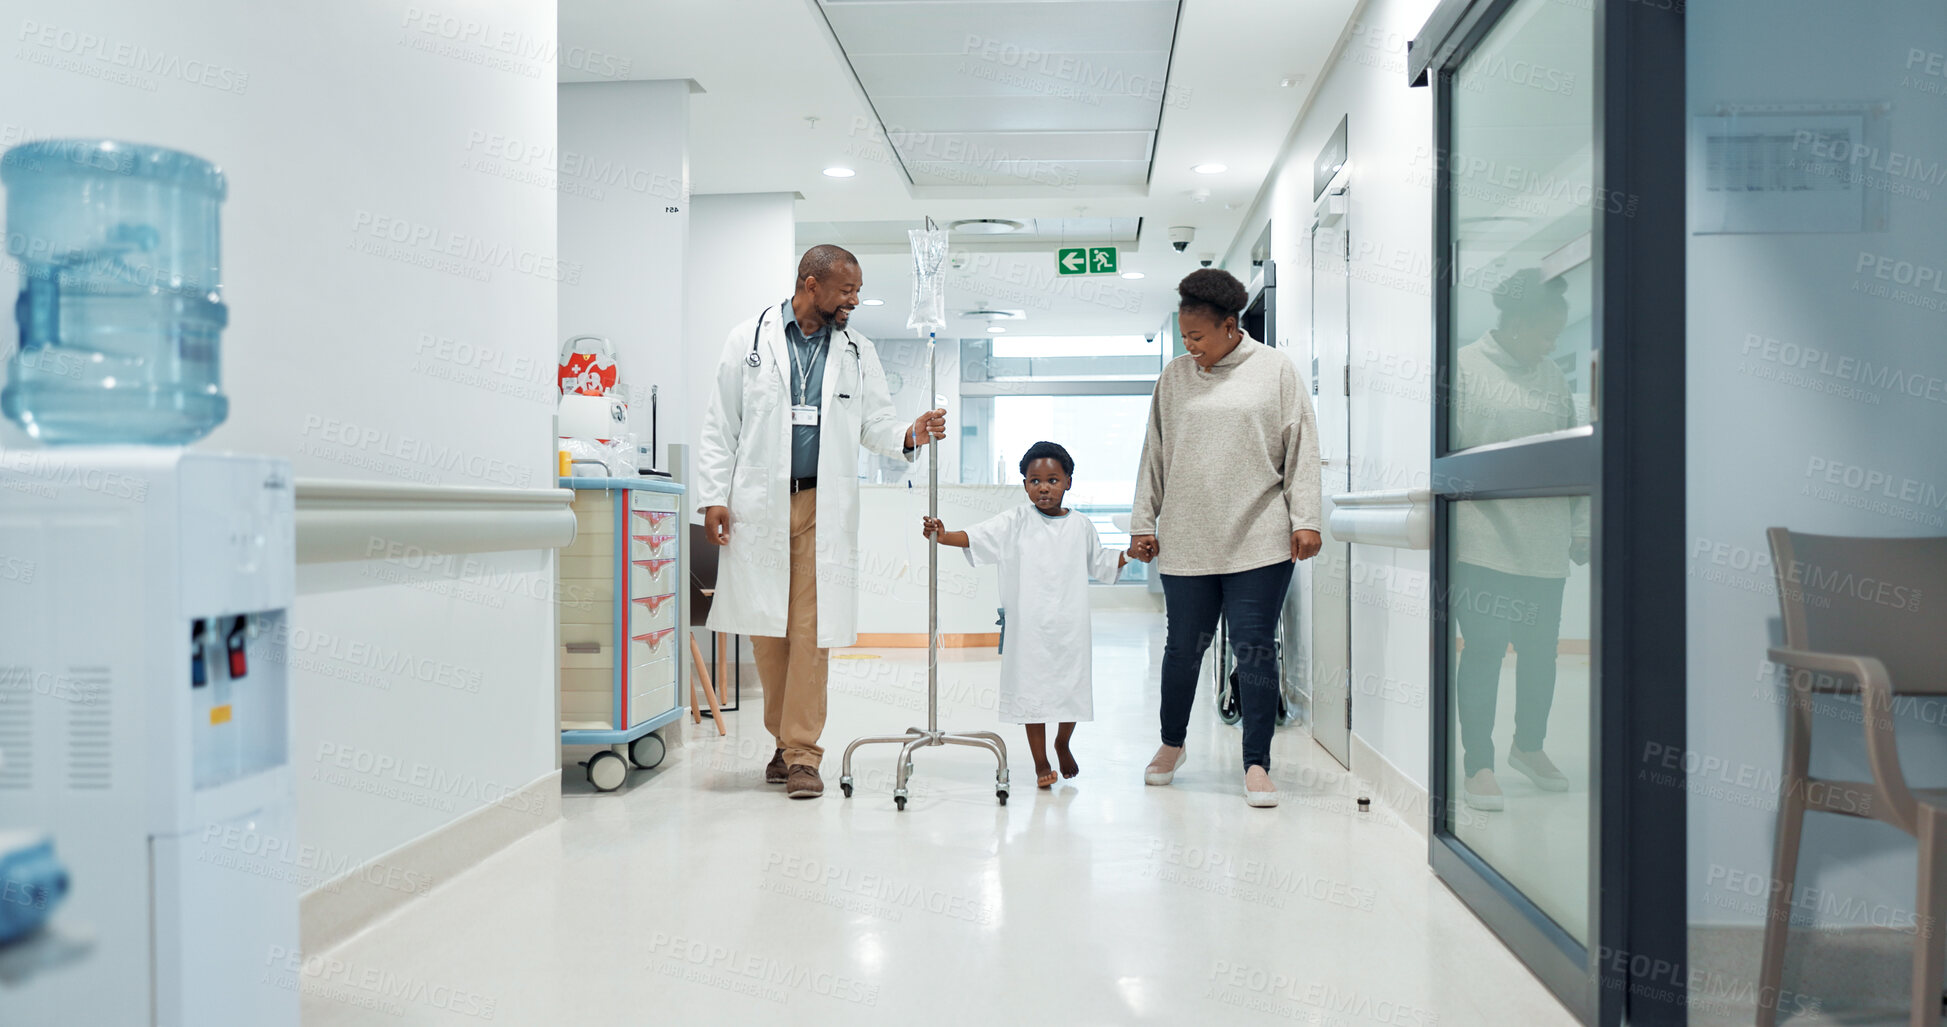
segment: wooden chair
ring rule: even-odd
[[[707,541],[700,525],[691,524],[689,535],[691,565],[690,624],[685,630],[691,652],[693,673],[690,690],[690,704],[693,723],[700,723],[701,715],[698,703],[698,686],[707,701],[720,736],[728,733],[720,703],[721,691],[712,680],[701,649],[694,636],[693,628],[704,627],[713,600],[717,558],[716,548]],[[717,647],[721,667],[724,638],[718,636]]]
[[[1760,975],[1758,1027],[1776,1027],[1778,995],[1783,973],[1804,814],[1809,810],[1880,820],[1912,835],[1918,840],[1917,929],[1911,967],[1910,1027],[1941,1027],[1943,962],[1947,954],[1947,789],[1909,789],[1899,762],[1894,732],[1895,695],[1947,695],[1947,626],[1937,611],[1947,598],[1947,538],[1862,538],[1800,534],[1775,526],[1768,533],[1784,625],[1785,647],[1769,649],[1770,660],[1788,669],[1789,709],[1770,897]],[[1860,695],[1865,745],[1872,781],[1856,782],[1813,778],[1809,772],[1814,694]]]

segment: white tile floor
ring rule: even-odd
[[[858,795],[845,801],[836,788],[841,747],[859,734],[897,733],[924,720],[925,651],[849,651],[833,665],[825,798],[794,803],[760,779],[771,749],[753,687],[725,737],[681,721],[684,744],[617,794],[592,794],[578,772],[566,774],[565,817],[331,953],[347,979],[383,980],[385,986],[306,995],[307,1026],[465,1023],[561,1026],[580,1023],[1298,1023],[1546,1027],[1575,1022],[1426,869],[1424,842],[1385,813],[1357,815],[1344,795],[1293,795],[1277,810],[1250,810],[1242,800],[1237,734],[1199,702],[1187,765],[1173,788],[1145,788],[1139,771],[1153,749],[1161,616],[1105,612],[1096,616],[1096,720],[1076,731],[1080,778],[1037,793],[1019,728],[1006,728],[1015,788],[1005,808],[992,797],[993,758],[976,750],[921,750],[909,809],[897,814],[890,799],[892,747],[861,749]],[[996,657],[987,654],[942,660],[942,727],[992,727]],[[1282,729],[1277,758],[1335,767],[1296,727]]]

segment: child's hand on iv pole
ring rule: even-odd
[[[966,533],[962,531],[947,531],[942,521],[922,514],[922,536],[931,539],[937,537],[940,544],[962,548],[967,548],[969,544]]]

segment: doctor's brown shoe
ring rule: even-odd
[[[783,750],[779,748],[774,751],[774,755],[764,769],[765,784],[786,784],[788,772],[783,756]]]
[[[796,799],[806,799],[822,796],[823,784],[817,768],[805,765],[793,765],[789,769],[786,787],[787,798]]]

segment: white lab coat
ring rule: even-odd
[[[731,330],[722,352],[697,453],[693,493],[698,511],[720,504],[730,510],[730,541],[720,556],[716,587],[706,626],[719,632],[778,637],[785,635],[790,581],[790,479],[791,475],[790,362],[781,304],[773,304],[759,317],[747,319]],[[818,646],[833,648],[856,642],[858,558],[858,450],[861,445],[879,454],[911,459],[902,449],[911,421],[896,415],[875,347],[863,334],[833,328],[823,377],[816,503]],[[748,365],[755,331],[759,367]]]

